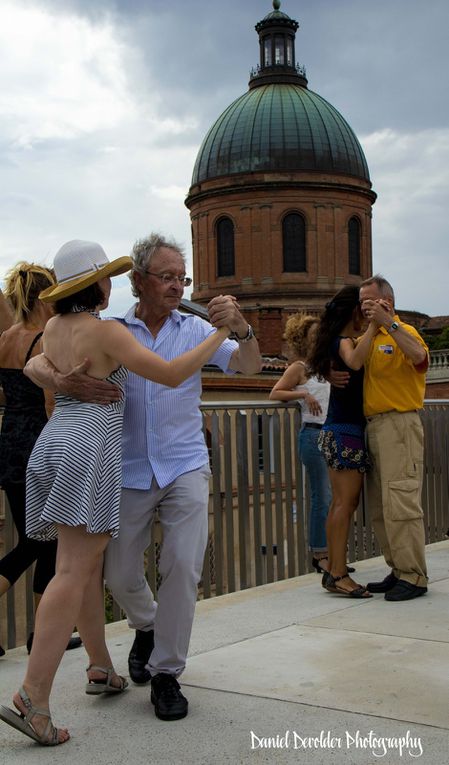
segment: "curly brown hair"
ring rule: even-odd
[[[306,358],[309,354],[311,349],[308,339],[310,330],[314,325],[318,325],[319,321],[319,317],[301,313],[297,313],[289,318],[286,323],[284,333],[284,338],[290,347],[298,357]]]

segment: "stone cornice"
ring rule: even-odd
[[[351,193],[367,197],[373,205],[378,196],[373,190],[365,187],[359,183],[352,183],[343,180],[337,175],[333,181],[311,180],[278,180],[265,179],[248,183],[241,179],[238,183],[229,184],[229,175],[226,177],[228,185],[218,186],[213,188],[207,187],[207,183],[201,184],[201,190],[195,191],[191,189],[185,200],[185,204],[190,210],[193,204],[216,197],[235,195],[244,192],[246,196],[253,192],[257,192],[262,190],[277,191],[284,189],[313,190]]]

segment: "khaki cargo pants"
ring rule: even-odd
[[[373,466],[367,477],[367,491],[368,507],[374,531],[387,563],[392,569],[395,576],[417,586],[427,586],[427,574],[425,558],[425,535],[421,497],[423,473],[423,428],[418,412],[412,411],[403,413],[393,411],[369,417],[366,430],[367,444]]]

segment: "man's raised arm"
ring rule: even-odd
[[[43,353],[30,359],[24,369],[24,373],[39,387],[66,395],[84,402],[104,404],[108,404],[121,399],[121,392],[118,386],[112,383],[89,376],[87,372],[91,362],[87,358],[80,364],[76,366],[67,374],[61,374]]]
[[[258,343],[253,333],[252,329],[239,310],[239,306],[234,296],[220,295],[212,299],[208,305],[209,318],[214,327],[228,326],[232,331],[239,345],[232,355],[229,364],[229,369],[250,375],[260,372],[262,365],[262,361]]]
[[[394,339],[399,348],[415,367],[422,367],[421,371],[426,371],[428,364],[428,353],[426,345],[407,330],[395,313],[394,308],[389,306],[387,302],[383,300],[370,300],[368,299],[364,301],[364,312],[369,319],[375,321],[379,326],[383,326],[388,332],[394,331]]]

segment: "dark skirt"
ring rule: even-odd
[[[368,453],[365,447],[364,431],[364,427],[356,424],[332,423],[324,426],[319,436],[318,446],[324,457],[329,468],[336,470],[356,470],[361,473],[365,473],[370,469],[371,465]]]

